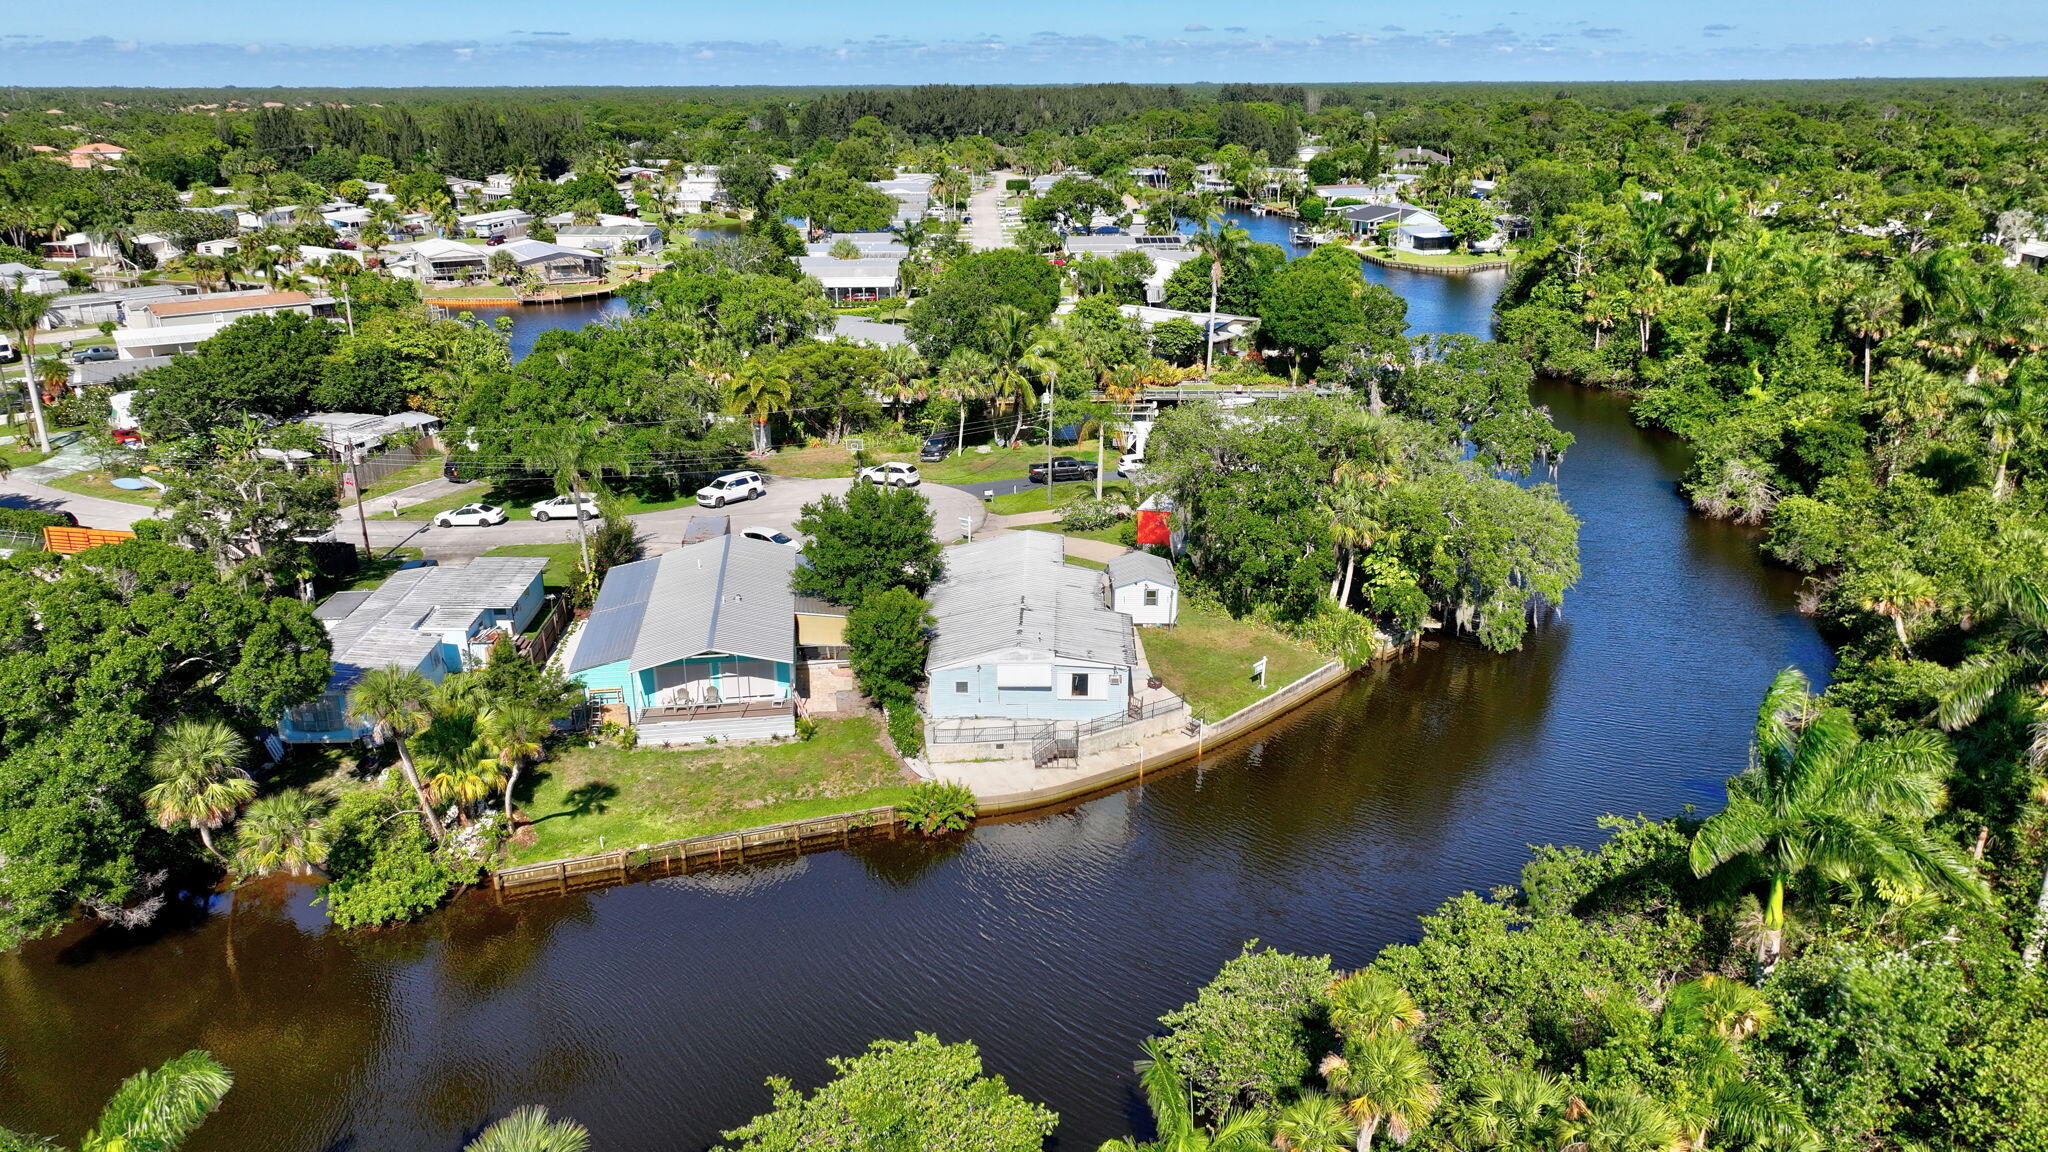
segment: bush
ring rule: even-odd
[[[888,732],[900,755],[907,758],[921,755],[924,749],[922,717],[912,701],[902,700],[887,705]]]
[[[43,527],[63,526],[68,522],[61,514],[25,509],[0,507],[0,530],[5,530],[38,533]]]
[[[410,919],[443,903],[458,879],[438,856],[420,820],[410,812],[411,804],[393,789],[378,788],[346,795],[322,827],[329,839],[326,867],[331,879],[318,898],[326,902],[329,919],[342,928],[374,926]]]
[[[927,836],[936,836],[952,832],[964,831],[975,819],[977,807],[974,795],[966,785],[951,781],[923,781],[913,787],[910,797],[897,806],[898,813],[911,828]]]
[[[1183,1073],[1200,1115],[1213,1118],[1232,1108],[1269,1106],[1295,1090],[1309,1076],[1317,1032],[1327,1011],[1326,990],[1335,975],[1329,956],[1305,957],[1272,950],[1254,951],[1256,940],[1226,965],[1192,1002],[1160,1018],[1167,1031],[1158,1048]]]
[[[1121,546],[1134,549],[1138,547],[1137,538],[1137,523],[1133,516],[1124,520],[1118,525],[1117,541]]]
[[[1127,503],[1113,498],[1097,499],[1090,498],[1073,502],[1062,509],[1060,523],[1062,528],[1072,531],[1089,531],[1106,527],[1129,518],[1131,511]]]

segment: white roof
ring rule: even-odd
[[[499,248],[510,253],[522,265],[567,256],[601,258],[599,253],[586,249],[554,244],[530,238],[519,238],[507,242]]]
[[[483,247],[441,237],[434,237],[399,245],[392,246],[393,250],[431,261],[473,260],[481,263],[487,258],[488,250]]]
[[[886,257],[865,258],[844,260],[828,256],[808,256],[796,258],[799,268],[806,275],[814,277],[827,287],[854,288],[892,286],[897,283],[900,275],[900,260]]]

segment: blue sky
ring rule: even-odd
[[[2048,74],[2048,3],[1990,0],[1836,2],[1723,0],[1707,4],[1520,0],[1443,6],[1387,3],[1295,4],[1058,0],[1001,5],[784,0],[771,4],[616,0],[584,4],[527,0],[342,0],[333,4],[107,0],[92,5],[17,0],[0,36],[0,83],[124,85],[379,85],[857,83],[1267,80],[1292,82],[1523,79],[1543,80]]]

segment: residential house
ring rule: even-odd
[[[1140,665],[1131,618],[1108,607],[1099,590],[1100,572],[1065,564],[1061,538],[1051,533],[1018,532],[947,548],[945,577],[929,591],[935,630],[927,661],[926,715],[933,721],[988,718],[1014,720],[1089,721],[1126,712]]]
[[[353,237],[358,235],[371,218],[370,209],[363,207],[349,206],[322,211],[322,220],[343,237]]]
[[[833,317],[833,338],[883,348],[909,343],[906,327],[899,324],[880,322],[863,317],[842,315]]]
[[[633,216],[605,213],[599,213],[595,216],[594,225],[602,227],[621,227],[640,226],[647,223]],[[563,212],[546,217],[545,222],[550,226],[558,230],[568,227],[579,227],[575,212]]]
[[[151,302],[130,313],[131,327],[142,329],[222,322],[229,323],[250,315],[270,315],[282,312],[295,312],[306,315],[316,314],[316,301],[305,292],[251,290],[210,294],[203,296]],[[332,300],[320,301],[331,308]]]
[[[516,209],[499,209],[485,212],[457,216],[459,231],[467,235],[479,238],[522,235],[525,229],[535,218],[532,214]]]
[[[73,232],[60,239],[41,243],[40,247],[47,259],[71,261],[98,258],[111,258],[118,255],[118,251],[112,243],[95,239],[82,232]]]
[[[601,280],[606,276],[606,258],[598,252],[583,248],[550,243],[528,238],[509,240],[494,250],[509,253],[521,269],[532,273],[544,284],[584,283]]]
[[[720,168],[715,165],[691,165],[683,168],[674,186],[673,201],[678,210],[685,213],[706,213],[715,211],[727,202],[720,181]]]
[[[510,197],[514,190],[515,181],[512,175],[507,173],[494,173],[486,176],[480,191],[480,199],[493,202]]]
[[[1169,174],[1167,169],[1154,166],[1143,166],[1127,168],[1127,174],[1140,185],[1148,188],[1163,189],[1169,185]]]
[[[1186,237],[1179,234],[1161,235],[1139,234],[1118,231],[1110,233],[1078,233],[1064,237],[1063,248],[1070,257],[1088,254],[1109,258],[1127,251],[1142,251],[1152,261],[1152,272],[1145,278],[1144,297],[1148,305],[1163,302],[1165,282],[1180,265],[1199,256],[1197,252],[1186,244]]]
[[[384,263],[396,275],[430,284],[462,283],[483,276],[491,249],[438,237],[392,246],[384,250]]]
[[[43,327],[50,329],[81,328],[110,322],[118,325],[129,323],[129,316],[151,303],[192,298],[198,292],[195,286],[179,284],[163,284],[57,296],[52,301],[42,320]]]
[[[818,279],[830,299],[837,303],[879,300],[894,297],[901,293],[900,259],[886,257],[843,259],[827,256],[806,256],[795,259],[803,274]]]
[[[937,180],[936,174],[922,173],[899,173],[888,179],[868,182],[868,186],[884,193],[897,202],[894,218],[900,225],[921,220],[930,214],[932,190]]]
[[[66,285],[61,272],[54,269],[37,268],[16,262],[0,263],[0,285],[17,291],[42,295],[52,295],[64,292]]]
[[[559,244],[590,250],[611,257],[643,255],[660,251],[665,243],[663,230],[656,224],[636,222],[630,225],[567,225],[557,230],[556,239]]]
[[[1391,157],[1390,163],[1397,167],[1417,167],[1431,165],[1442,165],[1451,163],[1451,158],[1447,155],[1429,148],[1413,147],[1405,147],[1396,150]]]
[[[859,249],[863,258],[906,258],[910,251],[900,234],[890,231],[875,232],[854,232],[829,234],[806,245],[806,254],[815,257],[833,255],[833,249],[843,242],[850,243]]]
[[[796,550],[734,534],[683,546],[654,558],[613,567],[606,575],[589,619],[565,641],[560,658],[569,676],[584,686],[587,698],[609,718],[635,727],[641,745],[781,737],[795,734],[797,603],[789,582],[799,557]]]
[[[338,593],[315,611],[333,643],[329,682],[318,699],[287,711],[278,729],[285,743],[348,743],[368,735],[369,725],[349,715],[348,691],[370,671],[384,667],[417,672],[434,682],[486,658],[499,633],[523,631],[541,611],[545,597],[542,577],[545,557],[484,557],[460,566],[447,565],[398,571],[373,591]]]
[[[1178,602],[1177,576],[1171,562],[1150,552],[1134,551],[1116,557],[1107,564],[1102,577],[1103,602],[1139,626],[1170,626],[1177,622]]]
[[[299,205],[281,205],[261,210],[243,209],[238,211],[235,218],[238,227],[243,233],[269,227],[286,227],[293,223],[301,209]]]
[[[1376,241],[1381,238],[1387,225],[1392,224],[1392,247],[1401,250],[1420,252],[1450,252],[1455,246],[1455,237],[1434,213],[1410,204],[1397,202],[1386,204],[1372,204],[1349,206],[1338,210],[1336,217],[1355,236]]]
[[[170,238],[155,232],[138,233],[132,238],[136,248],[150,252],[156,267],[161,267],[184,254],[183,249],[179,248]]]
[[[389,437],[402,434],[430,436],[441,427],[442,420],[426,412],[407,411],[388,415],[339,412],[315,413],[305,416],[301,422],[314,428],[321,443],[342,462],[360,462],[376,449],[383,447]]]
[[[2013,257],[2010,262],[2016,266],[2023,267],[2038,271],[2048,267],[2048,240],[2030,239],[2019,242],[2015,247]],[[4,273],[4,266],[0,266],[0,273]]]
[[[1140,327],[1148,332],[1157,325],[1175,319],[1186,319],[1198,329],[1211,331],[1215,354],[1220,356],[1230,355],[1250,347],[1250,340],[1258,325],[1257,317],[1222,313],[1210,314],[1206,312],[1186,311],[1154,306],[1124,304],[1118,310],[1125,316],[1137,321]],[[1062,315],[1072,310],[1072,303],[1063,303],[1055,313]]]
[[[67,154],[68,164],[75,169],[107,168],[118,165],[126,156],[128,150],[118,145],[102,142],[93,142],[73,148]]]

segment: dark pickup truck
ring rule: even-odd
[[[1049,461],[1052,482],[1095,479],[1098,469],[1096,464],[1067,456],[1060,456]],[[1048,463],[1034,463],[1029,466],[1028,478],[1031,483],[1047,483]]]

